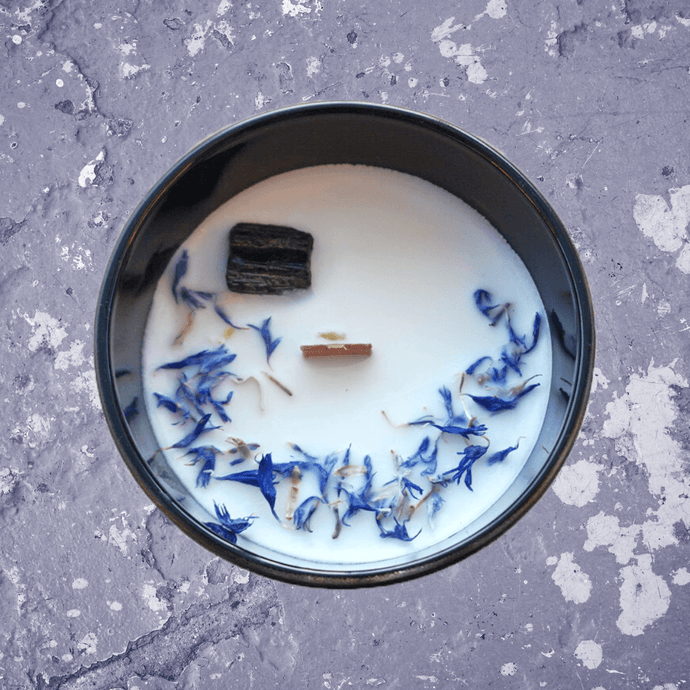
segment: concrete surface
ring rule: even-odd
[[[690,677],[687,612],[690,604],[689,345],[690,197],[689,125],[690,9],[686,0],[501,0],[365,2],[361,0],[161,0],[0,0],[0,388],[4,407],[0,423],[0,688],[11,690],[34,688],[160,689],[295,688],[551,688],[680,690]],[[598,317],[597,371],[588,415],[571,459],[547,496],[506,536],[466,562],[416,582],[375,590],[342,592],[305,589],[264,580],[217,560],[171,526],[137,487],[116,452],[100,410],[92,367],[92,319],[101,278],[117,234],[143,194],[181,155],[210,132],[260,111],[321,98],[391,103],[433,113],[489,140],[534,181],[561,215],[585,263]]]

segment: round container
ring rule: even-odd
[[[433,572],[464,559],[503,534],[542,496],[563,464],[576,439],[587,407],[594,362],[594,315],[585,275],[572,241],[553,209],[523,174],[486,142],[432,116],[393,107],[349,102],[331,102],[296,106],[262,114],[230,126],[206,139],[185,156],[148,192],[125,226],[108,265],[98,302],[95,326],[95,368],[103,410],[115,442],[130,471],[151,500],[190,537],[219,556],[261,575],[296,584],[326,587],[365,587],[402,581]],[[416,176],[450,192],[472,206],[500,232],[527,267],[540,294],[550,326],[552,355],[552,382],[546,415],[538,441],[520,474],[500,500],[466,529],[432,548],[365,567],[316,565],[308,560],[253,553],[223,539],[203,524],[210,517],[179,483],[160,452],[142,402],[136,422],[130,423],[133,401],[143,401],[142,370],[142,340],[157,281],[180,245],[210,213],[241,191],[267,178],[300,168],[343,163],[377,166]]]

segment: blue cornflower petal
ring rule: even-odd
[[[466,375],[473,375],[476,370],[480,365],[486,361],[492,362],[492,358],[488,356],[483,356],[476,361],[465,370]]]
[[[218,519],[221,524],[211,523],[204,524],[215,533],[220,536],[235,544],[237,540],[237,535],[245,530],[251,525],[251,521],[256,518],[252,516],[241,519],[232,519],[224,505],[219,507],[214,501],[215,512]]]
[[[270,357],[275,350],[283,338],[279,338],[273,339],[270,332],[270,325],[271,317],[268,317],[262,324],[260,327],[252,324],[246,324],[251,328],[260,333],[265,345],[267,363],[269,363]]]
[[[424,492],[422,488],[408,479],[407,477],[402,477],[403,490],[407,490],[413,498],[420,498]],[[414,493],[416,490],[419,494],[419,496],[415,496]]]
[[[182,286],[179,292],[180,297],[187,305],[190,309],[194,310],[200,308],[205,308],[205,306],[201,300],[199,295],[194,291]]]
[[[271,453],[267,453],[262,456],[257,472],[259,489],[269,505],[274,516],[279,519],[274,509],[276,498],[276,490],[273,481],[273,466]]]
[[[204,464],[201,469],[197,477],[196,487],[207,487],[210,481],[211,474],[215,468],[215,454],[220,451],[213,446],[201,446],[190,449],[186,454],[193,454],[195,458],[192,463],[195,464],[200,460],[204,460]]]
[[[488,446],[471,445],[457,454],[464,456],[457,467],[444,473],[444,476],[453,475],[449,478],[459,484],[464,473],[465,477],[464,482],[468,489],[472,490],[472,478],[471,471],[473,464],[487,452]]]
[[[504,461],[508,454],[514,451],[519,447],[517,445],[513,447],[509,447],[490,456],[488,460],[488,465],[492,465]]]
[[[240,327],[234,324],[224,310],[217,304],[215,304],[214,309],[217,315],[227,324],[233,328],[239,330],[243,330],[247,327]]]
[[[430,444],[430,440],[428,436],[424,438],[416,452],[405,461],[400,464],[400,468],[411,468],[415,466],[420,462],[424,462],[424,455],[427,451]]]
[[[344,525],[350,526],[347,521],[361,510],[376,512],[379,510],[369,501],[370,486],[366,486],[355,492],[351,492],[344,488],[341,490],[347,495],[348,501],[348,508],[341,520]]]
[[[500,412],[515,408],[519,399],[526,395],[541,384],[537,383],[525,387],[521,392],[516,395],[505,398],[501,398],[496,396],[476,396],[469,394],[473,401],[488,411],[495,412]]]
[[[489,312],[497,307],[498,305],[493,305],[489,304],[494,300],[488,291],[482,289],[478,289],[473,293],[474,300],[477,307],[485,316],[489,317]]]
[[[309,520],[316,510],[319,504],[323,502],[321,498],[317,496],[311,496],[305,500],[295,509],[293,517],[293,523],[296,529],[303,529],[309,532],[313,531],[309,528]]]
[[[236,481],[240,483],[256,487],[259,488],[258,470],[245,470],[247,471],[239,472],[215,478],[224,481]]]
[[[408,425],[423,425],[428,424],[438,429],[443,433],[456,434],[468,439],[470,435],[481,436],[485,434],[487,430],[486,425],[479,425],[468,427],[463,427],[452,425],[441,425],[425,420],[421,420],[408,423]]]
[[[379,521],[380,537],[383,538],[394,538],[409,542],[413,540],[421,533],[421,529],[417,534],[412,537],[409,536],[405,523],[406,522],[400,523],[394,518],[395,526],[393,530],[386,530]]]
[[[174,413],[179,412],[180,408],[176,402],[164,395],[154,392],[154,396],[156,397],[157,401],[157,408],[162,406]]]
[[[216,429],[221,427],[211,426],[206,427],[212,414],[210,413],[203,416],[197,423],[196,427],[186,436],[171,447],[172,448],[183,448],[187,447],[197,439],[202,433]]]
[[[449,389],[445,386],[444,386],[438,390],[443,400],[447,415],[449,420],[453,419],[455,415],[453,410],[452,395]]]
[[[445,501],[438,491],[434,491],[429,497],[427,504],[428,519],[431,521],[436,514],[441,508]]]

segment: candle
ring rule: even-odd
[[[265,180],[234,197],[207,218],[178,250],[159,282],[148,319],[143,348],[145,406],[161,449],[178,478],[209,514],[207,522],[216,533],[245,547],[323,563],[372,563],[432,547],[471,524],[507,490],[530,455],[544,419],[551,383],[550,337],[538,291],[522,262],[488,221],[455,196],[421,179],[381,168],[341,165],[297,170]],[[278,294],[248,294],[229,291],[226,282],[231,229],[241,223],[287,226],[313,236],[310,285]],[[308,356],[329,349],[340,352],[355,346],[367,346],[352,356]]]

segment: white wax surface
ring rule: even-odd
[[[237,359],[225,368],[243,379],[253,376],[261,383],[224,381],[214,393],[221,400],[232,390],[236,391],[226,410],[232,421],[221,429],[203,434],[193,446],[213,445],[222,450],[233,448],[228,436],[261,445],[252,458],[231,468],[229,463],[239,455],[218,455],[213,477],[256,468],[262,453],[272,453],[274,463],[303,459],[288,445],[293,442],[317,458],[350,447],[350,463],[358,466],[369,453],[376,471],[375,488],[397,477],[392,451],[406,460],[428,435],[433,442],[441,433],[430,426],[398,426],[432,413],[438,420],[446,416],[438,389],[445,385],[452,393],[456,412],[463,410],[458,389],[462,372],[482,355],[498,359],[507,336],[503,322],[492,328],[473,302],[473,292],[481,287],[493,293],[495,302],[512,302],[512,327],[530,342],[535,312],[545,313],[538,292],[524,265],[496,230],[472,208],[449,193],[412,176],[377,168],[341,165],[305,169],[271,178],[237,195],[206,219],[181,248],[159,282],[149,317],[143,349],[146,409],[161,447],[169,447],[193,429],[193,423],[173,425],[179,418],[155,404],[154,391],[173,397],[179,372],[157,369],[161,365],[224,342]],[[359,512],[334,540],[333,508],[321,504],[311,521],[312,533],[292,529],[285,518],[290,479],[277,485],[276,520],[257,488],[212,478],[208,487],[194,487],[202,462],[192,467],[186,449],[165,451],[173,470],[215,520],[214,503],[226,506],[231,518],[258,517],[238,538],[238,544],[250,550],[253,544],[323,563],[367,563],[411,553],[447,538],[481,515],[512,483],[529,455],[542,425],[550,387],[551,355],[548,326],[544,317],[539,345],[523,359],[522,376],[509,379],[510,387],[537,373],[539,385],[513,410],[491,415],[465,397],[468,410],[489,428],[490,450],[472,469],[473,491],[455,483],[440,490],[446,502],[430,525],[425,505],[406,526],[411,536],[422,530],[413,542],[381,538],[372,512]],[[312,287],[276,296],[228,293],[225,281],[230,229],[239,221],[287,225],[313,234]],[[171,290],[174,265],[183,249],[189,251],[189,269],[180,284],[192,289],[219,293],[219,302],[236,325],[260,324],[271,316],[271,336],[283,338],[267,364],[263,342],[256,330],[235,330],[226,341],[226,326],[210,306],[197,310],[194,325],[181,344],[172,344],[186,321],[187,308],[174,302]],[[329,343],[318,335],[326,331],[344,333],[347,343],[372,343],[371,358],[304,359],[299,345]],[[455,467],[467,442],[457,435],[443,434],[439,444],[439,473]],[[487,466],[488,455],[515,444],[521,436],[519,448],[498,464]],[[299,502],[319,492],[314,479],[305,475],[299,487]],[[469,381],[463,390],[480,395],[493,395]],[[289,396],[263,374],[271,374],[294,394]],[[362,478],[347,480],[355,490]]]

